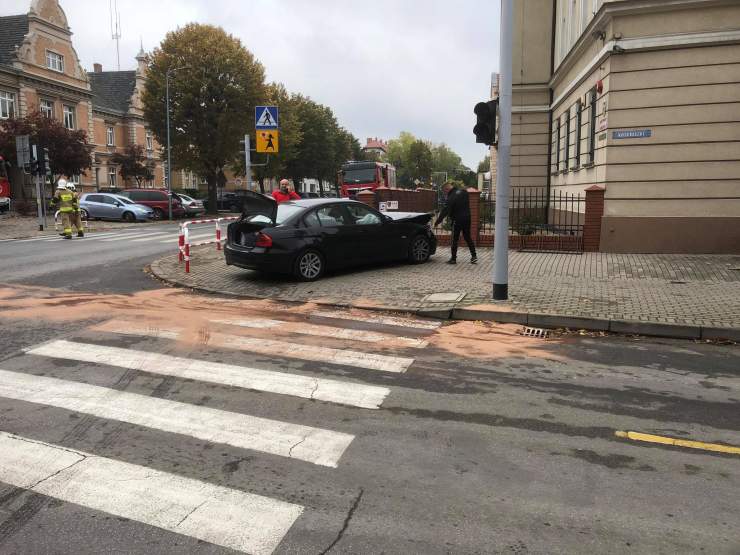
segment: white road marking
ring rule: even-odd
[[[239,551],[259,555],[270,555],[303,511],[303,507],[263,496],[223,487],[157,470],[0,432],[0,481],[10,485],[88,508],[135,521]]]
[[[336,467],[340,458],[353,439],[353,435],[194,405],[115,390],[103,387],[39,376],[0,370],[0,397],[51,406],[173,433],[187,435],[199,439],[301,460],[324,466]]]
[[[357,314],[348,312],[334,311],[313,311],[310,316],[326,318],[365,322],[384,325],[422,329],[431,330],[438,329],[442,323],[429,320],[421,320],[398,317],[385,316],[380,314],[377,315],[369,313],[363,314]]]
[[[424,339],[404,337],[370,331],[350,329],[320,325],[313,325],[300,322],[294,322],[266,319],[215,319],[210,322],[250,328],[264,329],[268,328],[283,327],[287,332],[291,333],[363,342],[376,343],[402,344],[414,348],[425,348],[429,343]]]
[[[138,232],[140,233],[121,235],[118,236],[102,239],[101,242],[112,242],[131,239],[138,238],[148,237],[151,235],[147,232]]]
[[[398,357],[368,353],[357,351],[324,347],[259,338],[247,337],[211,332],[208,337],[208,344],[215,347],[223,347],[248,351],[261,354],[359,367],[368,369],[388,372],[401,373],[405,372],[414,362],[414,358]],[[102,325],[98,329],[126,335],[145,336],[149,335],[149,327],[130,322],[121,323],[113,321]],[[171,334],[178,334],[183,331],[177,328],[161,329]]]
[[[145,242],[159,240],[163,239],[165,237],[169,237],[171,240],[177,236],[173,236],[169,233],[159,232],[158,233],[152,234],[146,237],[134,239],[131,241],[132,243]]]
[[[26,352],[30,354],[68,360],[103,364],[150,373],[267,392],[323,401],[361,408],[378,409],[391,391],[384,387],[305,376],[172,356],[153,352],[66,341],[61,340],[45,344]]]

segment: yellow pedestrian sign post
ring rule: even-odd
[[[257,142],[256,149],[258,153],[279,153],[279,134],[278,130],[257,130],[256,132]]]

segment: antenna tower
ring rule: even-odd
[[[116,42],[117,66],[118,71],[120,71],[120,50],[121,26],[120,13],[117,6],[117,0],[109,0],[111,30],[112,39]]]

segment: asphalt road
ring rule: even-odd
[[[462,323],[433,328],[421,322],[390,320],[376,313],[327,313],[313,306],[293,306],[201,296],[162,287],[141,270],[155,256],[176,248],[168,236],[145,235],[117,240],[128,231],[103,238],[0,242],[0,330],[0,553],[420,553],[740,553],[740,459],[738,455],[635,441],[616,436],[617,431],[631,431],[722,445],[740,445],[740,349],[730,346],[616,337],[568,336],[544,340],[518,336],[516,327]]]

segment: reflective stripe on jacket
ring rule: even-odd
[[[59,205],[59,212],[73,212],[77,210],[78,204],[76,196],[74,193],[67,191],[57,193],[54,199],[55,203]]]

